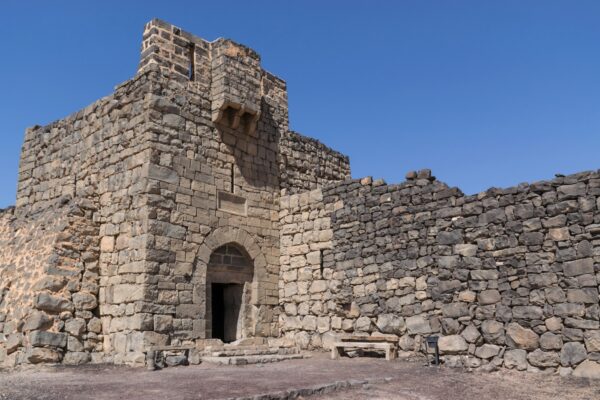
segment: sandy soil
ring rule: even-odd
[[[336,399],[453,400],[474,399],[515,400],[536,399],[593,400],[600,399],[600,382],[536,374],[501,371],[488,374],[424,366],[422,362],[395,361],[391,362],[376,358],[344,359],[332,362],[323,354],[317,354],[311,359],[288,361],[274,364],[243,366],[220,366],[206,365],[175,368],[152,372],[141,369],[100,365],[77,367],[49,367],[11,372],[0,372],[0,400],[64,400],[97,399],[101,400],[220,399],[277,392],[293,388],[297,389],[353,379],[393,378],[389,383],[374,384],[321,396],[312,396],[311,399]]]

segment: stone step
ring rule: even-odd
[[[235,356],[231,357],[219,357],[207,356],[201,357],[201,361],[207,363],[211,363],[223,365],[240,365],[259,364],[279,362],[289,360],[306,358],[307,356],[300,354],[287,354],[283,355],[277,354],[270,354],[266,355]]]
[[[289,355],[298,354],[299,350],[296,348],[288,348],[266,347],[262,347],[232,348],[227,348],[215,350],[209,350],[204,352],[205,356],[216,357],[228,357],[268,355]]]
[[[215,346],[208,346],[203,349],[207,352],[213,351],[211,352],[222,351],[232,351],[237,350],[235,351],[256,350],[267,350],[273,348],[278,348],[274,346],[272,347],[265,345],[233,345],[225,344],[227,345]]]

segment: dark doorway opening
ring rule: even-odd
[[[231,284],[213,283],[211,287],[212,295],[212,337],[220,339],[226,343],[232,342],[236,340],[238,335],[238,324],[240,317],[243,293],[243,284]]]

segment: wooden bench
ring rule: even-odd
[[[395,341],[393,342],[386,338],[376,337],[351,337],[349,338],[344,338],[337,342],[333,343],[332,348],[332,359],[335,360],[341,358],[341,350],[349,349],[385,350],[385,359],[389,361],[396,358],[397,350]]]

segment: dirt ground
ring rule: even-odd
[[[112,366],[50,367],[9,372],[0,372],[0,400],[65,400],[96,399],[100,400],[223,399],[239,396],[251,396],[293,389],[301,389],[340,381],[391,378],[390,382],[363,385],[359,387],[319,396],[311,396],[310,400],[337,399],[451,400],[476,399],[509,400],[540,400],[553,399],[576,400],[600,400],[600,382],[538,374],[501,371],[488,374],[424,366],[422,362],[395,361],[391,362],[374,358],[344,359],[337,361],[330,361],[325,354],[316,354],[311,359],[288,361],[274,364],[241,366],[219,366],[207,365],[173,368],[152,372],[146,370]]]

